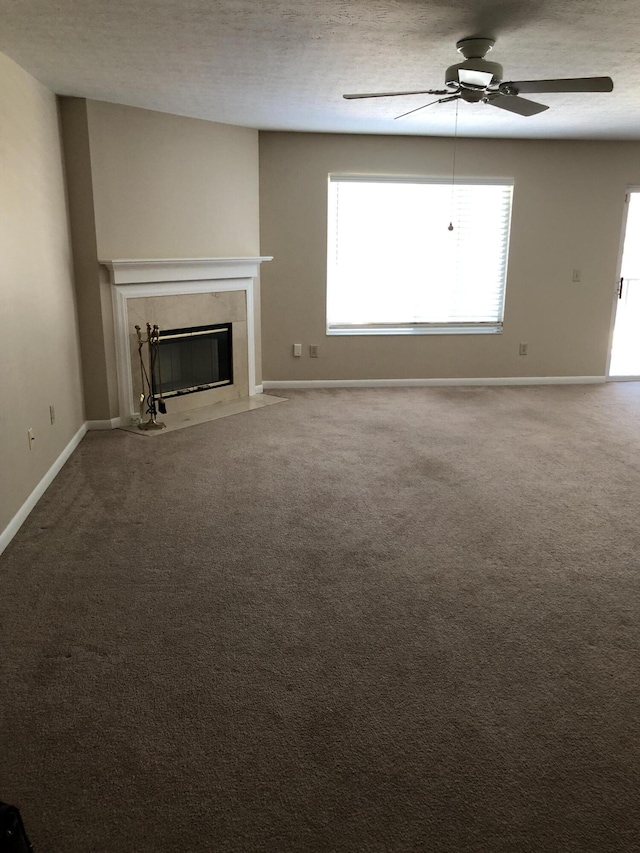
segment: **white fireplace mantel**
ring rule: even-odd
[[[128,299],[150,296],[163,296],[198,293],[212,293],[230,291],[244,291],[246,295],[249,384],[249,395],[256,394],[255,368],[254,282],[262,262],[272,260],[269,256],[256,257],[169,259],[120,259],[99,261],[109,270],[112,286],[120,416],[121,423],[130,423],[133,410],[127,303]]]
[[[272,260],[269,256],[256,257],[208,258],[173,259],[131,259],[101,260],[100,263],[110,270],[112,284],[117,285],[196,280],[208,280],[250,277],[256,278],[261,262]]]

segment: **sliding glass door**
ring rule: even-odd
[[[620,277],[618,284],[617,299],[609,373],[610,378],[640,378],[640,188],[628,193],[628,207],[623,249]]]

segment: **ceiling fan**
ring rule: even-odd
[[[445,73],[445,89],[435,89],[342,95],[346,99],[360,99],[420,94],[439,95],[443,97],[396,117],[400,118],[436,103],[444,103],[459,99],[472,103],[482,102],[525,117],[536,115],[549,108],[545,105],[519,96],[524,93],[609,92],[613,90],[613,83],[610,77],[600,77],[515,81],[503,82],[503,67],[498,63],[489,61],[484,58],[494,46],[495,40],[490,38],[472,37],[457,41],[456,48],[464,57],[464,61],[450,66]]]

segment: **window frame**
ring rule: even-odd
[[[328,174],[327,195],[327,263],[325,296],[326,336],[380,336],[419,335],[501,334],[503,330],[506,298],[513,201],[515,182],[514,177],[464,177],[454,181],[449,177],[438,176],[348,173],[344,174],[332,172]],[[361,183],[397,183],[442,185],[454,187],[465,186],[498,186],[510,189],[509,210],[506,224],[503,257],[504,261],[500,305],[500,316],[498,320],[485,322],[412,322],[402,323],[330,324],[328,315],[330,278],[332,264],[330,258],[332,251],[330,240],[332,234],[331,219],[331,184],[340,182]]]

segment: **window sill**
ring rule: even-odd
[[[420,324],[414,325],[385,326],[381,325],[355,326],[338,326],[328,327],[326,331],[327,336],[360,336],[364,335],[375,336],[432,335],[501,334],[503,329],[501,324],[472,325],[456,324],[435,325]]]

